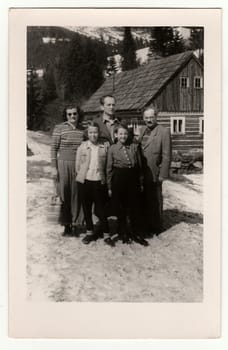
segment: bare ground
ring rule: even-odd
[[[84,234],[79,237],[62,237],[62,227],[48,221],[47,216],[53,189],[50,173],[49,153],[50,149],[50,138],[40,133],[28,132],[28,145],[35,155],[28,157],[27,178],[27,267],[28,299],[40,301],[96,301],[100,302],[109,301],[142,302],[202,302],[203,294],[203,199],[202,187],[203,175],[188,175],[164,182],[164,211],[165,231],[160,235],[149,240],[150,245],[146,248],[135,243],[128,245],[117,242],[116,247],[112,248],[104,244],[102,240],[85,245],[80,241]]]

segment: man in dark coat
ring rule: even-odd
[[[108,141],[110,145],[114,143],[115,141],[115,136],[114,134],[115,128],[120,122],[119,118],[115,118],[115,102],[116,104],[115,98],[111,95],[106,95],[101,97],[100,102],[100,103],[102,114],[94,119],[94,123],[95,121],[99,126],[100,133],[99,138],[101,142],[106,142]]]
[[[171,142],[169,129],[162,126],[157,123],[157,108],[152,104],[143,111],[143,118],[145,125],[141,128],[140,133],[139,140],[141,144],[143,173],[144,177],[144,197],[147,231],[151,234],[159,234],[162,230],[162,214],[163,208],[162,185],[163,180],[168,179],[171,155]]]

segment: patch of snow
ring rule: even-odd
[[[128,245],[117,242],[116,247],[112,248],[104,244],[102,239],[87,245],[82,244],[83,233],[78,237],[62,237],[63,228],[57,224],[48,221],[48,213],[50,202],[54,189],[53,181],[50,176],[50,164],[43,162],[49,153],[48,136],[41,133],[28,132],[28,143],[35,155],[28,158],[30,174],[27,188],[27,295],[29,300],[38,301],[70,302],[75,301],[104,302],[108,301],[117,302],[202,302],[203,294],[203,260],[202,189],[202,175],[186,175],[187,182],[165,181],[163,185],[164,201],[164,219],[167,227],[161,235],[148,239],[149,244],[146,248],[135,243]],[[193,187],[197,185],[197,190]]]

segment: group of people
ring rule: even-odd
[[[85,245],[102,237],[105,243],[112,247],[118,239],[128,244],[134,241],[147,247],[148,241],[144,238],[162,232],[163,227],[162,218],[162,181],[168,177],[169,172],[171,148],[170,134],[168,129],[158,124],[157,119],[158,112],[155,105],[147,106],[143,112],[144,125],[140,129],[140,135],[134,135],[132,129],[119,119],[115,117],[115,109],[116,101],[113,95],[105,95],[100,99],[101,115],[89,122],[86,131],[81,125],[81,118],[79,109],[73,105],[67,106],[64,111],[64,122],[56,126],[53,131],[51,152],[52,174],[58,184],[58,192],[62,202],[60,222],[64,227],[63,236],[71,235],[78,236],[77,226],[84,220],[86,225],[86,235],[82,240]],[[108,216],[117,216],[117,228],[115,234],[110,234]],[[93,221],[93,213],[97,216],[99,220],[95,227]]]

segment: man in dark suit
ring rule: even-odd
[[[101,142],[106,142],[108,141],[110,145],[114,143],[115,141],[115,136],[114,134],[115,128],[120,122],[119,118],[115,118],[115,106],[116,102],[114,97],[111,95],[106,95],[101,97],[100,102],[100,103],[102,114],[94,119],[94,123],[95,121],[99,126],[100,133],[99,138]]]
[[[144,197],[147,231],[151,234],[159,234],[162,230],[162,214],[163,208],[162,185],[164,179],[168,179],[171,155],[171,142],[169,129],[162,126],[157,123],[157,111],[156,106],[152,105],[144,109],[143,114],[143,118],[145,125],[141,128],[140,133],[139,140],[141,144],[142,154],[142,161],[144,180]]]

